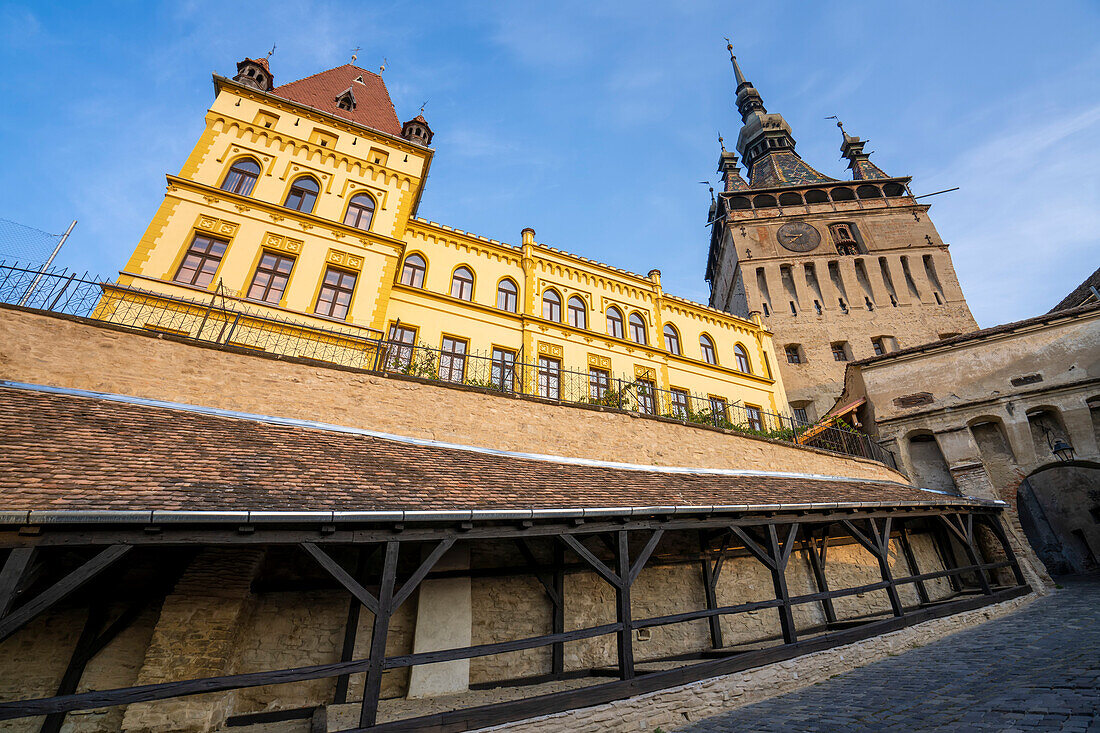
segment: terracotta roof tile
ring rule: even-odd
[[[341,66],[292,82],[274,88],[271,93],[282,98],[312,107],[364,126],[400,137],[401,128],[382,76],[350,64]],[[353,110],[345,110],[337,106],[336,97],[351,87],[357,104]],[[361,78],[363,83],[355,81]]]
[[[329,511],[531,509],[799,503],[924,501],[952,499],[896,483],[640,470],[531,459],[329,430],[286,426],[190,411],[4,387],[0,396],[0,511],[47,510],[242,510]]]

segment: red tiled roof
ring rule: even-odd
[[[383,79],[377,74],[350,64],[341,66],[292,82],[274,88],[271,93],[288,100],[309,106],[364,126],[400,137],[401,128]],[[352,111],[337,107],[336,98],[350,87],[353,91],[357,106]],[[362,83],[355,80],[362,78]]]
[[[158,510],[377,511],[530,509],[859,502],[940,502],[975,504],[972,500],[939,495],[897,483],[791,477],[640,470],[515,456],[361,434],[345,428],[319,429],[272,424],[261,420],[204,414],[193,408],[158,406],[0,386],[0,511]]]

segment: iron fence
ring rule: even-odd
[[[874,460],[896,468],[895,456],[865,434],[841,426],[804,423],[792,417],[742,403],[680,390],[664,390],[644,378],[616,376],[605,370],[580,371],[564,368],[559,359],[541,356],[526,361],[522,353],[496,349],[488,353],[468,351],[463,342],[454,342],[444,349],[385,339],[373,329],[333,323],[332,329],[260,312],[249,301],[220,288],[200,298],[183,298],[117,284],[62,270],[46,270],[0,262],[0,302],[45,311],[83,317],[116,325],[177,336],[197,342],[229,345],[277,355],[300,357],[373,372],[404,375],[575,404],[596,405],[673,419],[684,423],[706,425]]]

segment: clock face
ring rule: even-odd
[[[820,244],[821,238],[817,229],[804,221],[787,222],[778,229],[776,234],[778,242],[786,249],[797,252],[807,252],[813,250]]]

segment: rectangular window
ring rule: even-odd
[[[540,356],[538,364],[538,394],[542,397],[552,399],[560,399],[560,384],[561,364],[558,360]]]
[[[493,386],[504,391],[510,392],[514,390],[515,378],[515,364],[516,356],[515,352],[499,348],[492,348],[491,381]]]
[[[462,383],[464,376],[467,342],[463,340],[443,337],[439,365],[439,376],[441,380]]]
[[[608,371],[596,368],[590,368],[589,373],[590,397],[597,400],[602,399],[606,394],[609,388],[610,377]]]
[[[809,424],[809,420],[807,410],[805,407],[797,407],[793,409],[795,421],[800,425],[804,425]]]
[[[832,355],[835,361],[841,362],[845,362],[849,360],[846,342],[835,342],[831,344]]]
[[[207,237],[203,235],[195,235],[193,240],[179,267],[174,279],[178,282],[205,288],[211,283],[228,245],[226,241]]]
[[[396,325],[390,327],[388,354],[386,364],[388,369],[404,370],[412,364],[416,332],[414,328]]]
[[[755,406],[747,405],[745,407],[748,424],[751,429],[759,431],[763,430],[763,424],[761,408]]]
[[[287,284],[294,262],[294,258],[275,254],[264,251],[256,269],[247,297],[251,299],[274,303],[279,302]]]
[[[687,420],[689,413],[689,397],[687,391],[681,389],[673,388],[671,391],[671,404],[673,415],[678,418]]]
[[[887,350],[884,341],[882,337],[872,338],[872,344],[875,356],[880,356],[886,354]]]
[[[637,379],[637,393],[638,411],[645,414],[656,414],[655,405],[655,385],[653,381],[642,379]]]
[[[326,269],[321,289],[318,296],[315,312],[321,315],[344,320],[348,314],[356,280],[356,273],[330,268]]]
[[[785,348],[785,352],[788,363],[794,364],[798,364],[802,363],[800,349],[798,345],[787,345]]]
[[[724,422],[728,422],[727,404],[725,399],[711,396],[709,400],[711,412],[716,422],[720,421]]]

